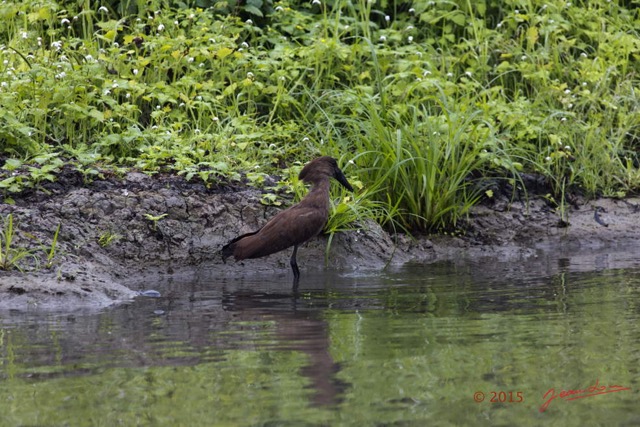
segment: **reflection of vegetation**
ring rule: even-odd
[[[193,318],[173,324],[184,317],[158,318],[152,335],[145,329],[135,330],[136,337],[147,337],[131,348],[113,349],[114,353],[96,354],[95,344],[82,343],[83,338],[75,333],[81,322],[69,322],[67,331],[49,330],[46,322],[38,325],[38,342],[32,342],[34,331],[29,327],[0,328],[0,374],[5,386],[0,388],[3,413],[0,425],[79,425],[76,420],[85,420],[86,425],[281,425],[388,425],[396,423],[426,425],[485,425],[488,416],[492,425],[540,425],[536,413],[548,388],[580,389],[593,385],[594,381],[632,386],[638,351],[637,335],[640,331],[637,319],[640,297],[636,271],[588,275],[564,274],[552,279],[480,289],[464,275],[434,277],[428,285],[384,288],[370,295],[310,294],[310,305],[323,298],[330,300],[322,316],[329,326],[329,352],[342,369],[335,375],[345,384],[343,402],[335,408],[309,406],[313,391],[302,372],[309,362],[302,352],[289,350],[299,342],[277,342],[277,331],[297,327],[295,321],[247,321],[225,325],[225,333],[208,333],[209,343],[182,341],[190,338],[174,334],[178,325],[193,333]],[[544,414],[546,423],[580,425],[630,420],[637,404],[637,391],[596,397],[597,401],[570,402],[554,405]],[[113,312],[105,313],[95,332],[111,344],[113,334],[126,337],[132,322],[128,311],[119,320]],[[32,365],[28,356],[42,345],[42,333],[48,334],[56,354],[44,365]],[[497,405],[489,402],[491,391],[523,392],[525,403]],[[150,358],[139,367],[130,367],[133,355],[140,356],[142,348]],[[335,307],[363,298],[357,311]],[[480,404],[473,401],[475,391],[485,392],[487,400]],[[79,349],[91,353],[80,359]],[[224,349],[241,345],[252,349]],[[68,372],[84,372],[80,375],[64,375]],[[86,334],[86,321],[81,327]]]

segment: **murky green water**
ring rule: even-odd
[[[270,277],[221,281],[212,274],[193,283],[140,283],[140,289],[158,289],[162,298],[140,298],[134,303],[96,313],[0,312],[0,425],[150,426],[315,425],[639,425],[640,419],[640,253],[636,248],[621,252],[545,256],[506,264],[494,259],[405,268],[381,274],[319,274],[303,277],[300,296],[292,297],[287,277]],[[544,413],[539,411],[550,388],[587,391],[551,401]]]

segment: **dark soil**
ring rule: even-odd
[[[236,235],[257,229],[279,210],[260,204],[261,192],[253,188],[228,185],[210,188],[201,183],[188,182],[179,176],[148,175],[132,172],[121,178],[113,176],[85,185],[81,175],[70,168],[59,175],[57,181],[13,197],[15,204],[0,204],[2,218],[13,212],[15,233],[14,247],[28,248],[40,258],[37,267],[34,258],[29,256],[25,272],[0,272],[0,308],[29,309],[37,307],[69,310],[81,307],[102,307],[136,297],[144,278],[187,274],[209,274],[221,277],[262,274],[278,274],[290,281],[289,250],[263,259],[224,263],[218,253],[221,246]],[[327,238],[322,236],[310,242],[297,253],[303,281],[305,270],[329,268],[342,270],[381,269],[390,262],[394,264],[486,257],[520,260],[551,250],[593,250],[637,244],[640,233],[640,199],[603,199],[587,201],[575,195],[567,213],[568,223],[561,220],[556,208],[544,196],[547,192],[545,185],[534,177],[527,177],[528,196],[515,194],[507,188],[495,188],[494,197],[473,208],[462,235],[442,235],[411,238],[404,235],[392,236],[372,222],[359,230],[340,234],[333,239],[328,266],[324,263]],[[46,259],[55,231],[60,223],[61,227],[52,265],[47,269]]]

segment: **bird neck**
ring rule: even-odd
[[[321,179],[313,182],[309,193],[305,196],[303,200],[307,200],[307,203],[311,203],[318,206],[322,205],[322,207],[328,207],[329,203],[329,199],[330,179]]]

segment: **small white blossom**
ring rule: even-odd
[[[195,19],[195,13],[194,15],[193,13],[189,15],[189,19]]]
[[[68,25],[70,24],[70,20],[66,18],[63,18],[61,21],[61,25]]]
[[[571,93],[570,89],[567,89],[563,92],[566,94],[570,94]]]
[[[568,107],[569,109],[573,108],[573,104],[571,103],[567,105],[569,106]]]
[[[197,97],[196,95],[196,100],[198,101],[202,101],[203,97],[202,99],[202,96],[198,95]]]
[[[278,6],[274,9],[279,12],[284,10],[285,9],[281,6]],[[316,0],[318,1],[320,0]]]
[[[422,77],[425,77],[431,74],[431,71],[429,70],[425,70],[422,75],[424,76]]]
[[[571,147],[567,145],[567,146],[564,147],[564,150],[567,151],[571,151]]]
[[[113,82],[115,83],[112,84],[112,88],[114,89],[119,87],[118,83]]]
[[[391,18],[389,15],[385,15],[385,20],[386,22],[390,22]]]
[[[379,39],[379,41],[383,42],[387,40],[386,36],[382,35],[381,35]]]
[[[248,19],[244,22],[249,25],[253,25],[253,21],[250,19]]]
[[[160,32],[164,31],[165,27],[163,24],[159,24],[157,28],[157,31]]]
[[[28,37],[28,33],[26,32],[22,32],[21,34],[23,39],[27,39]]]
[[[215,122],[219,121],[219,118],[216,116],[215,116],[211,119]]]
[[[319,0],[313,0],[312,4],[315,5],[321,5],[321,1]]]
[[[413,36],[408,36],[407,40],[408,40],[409,43],[413,42]]]
[[[177,26],[179,26],[179,21],[175,20],[177,21],[174,21],[174,25]]]
[[[184,107],[186,104],[183,102],[182,101],[179,105],[179,107]]]
[[[249,46],[250,45],[246,42],[242,42],[241,45],[243,48],[248,48]]]
[[[126,99],[130,99],[131,95],[130,93],[126,93],[125,97]]]
[[[415,28],[411,25],[410,25],[406,27],[406,31],[410,31],[414,29]]]
[[[136,75],[139,73],[139,70],[137,69],[133,69],[132,72],[135,76]]]
[[[552,160],[551,157],[547,156],[546,158],[545,156],[545,161],[550,162]]]
[[[498,23],[496,27],[499,28],[501,28],[503,26],[503,22],[502,21]]]
[[[89,62],[93,61],[94,57],[93,59],[92,55],[88,54],[90,55],[86,55],[85,58],[86,61]]]
[[[104,92],[104,94],[105,96],[110,95],[111,91],[108,89],[107,88]]]
[[[582,85],[584,87],[586,87],[588,85],[587,82],[583,82]]]
[[[449,72],[445,75],[448,77],[453,77],[453,73]]]
[[[4,81],[0,83],[0,87],[8,87],[8,83]]]
[[[472,72],[470,71],[466,71],[465,73],[468,77],[472,77]]]
[[[523,61],[527,59],[527,56],[526,55],[522,55],[521,58],[522,62]]]
[[[188,57],[187,60],[188,63],[190,63],[194,62],[195,58],[193,57]]]
[[[108,9],[104,6],[102,6],[97,10],[100,12],[104,13],[108,13]]]
[[[549,19],[548,23],[549,22],[551,24],[553,24],[555,21],[553,19]]]
[[[254,74],[251,72],[247,72],[247,77],[248,79],[252,79],[254,78]]]
[[[60,41],[55,41],[51,43],[51,47],[58,51],[60,50],[62,46],[62,42]]]
[[[586,58],[588,55],[584,52],[583,51],[580,55],[581,57]]]
[[[564,117],[560,119],[562,120],[560,121],[564,122],[568,119],[565,117]]]
[[[411,14],[415,14],[415,8],[411,8],[407,11]]]

